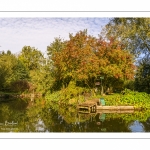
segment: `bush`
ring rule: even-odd
[[[48,102],[57,102],[69,104],[72,103],[78,103],[78,101],[84,101],[84,96],[82,94],[88,90],[86,89],[81,87],[77,87],[75,83],[76,82],[71,81],[68,86],[67,88],[63,88],[59,91],[52,93],[53,94],[47,93],[46,96],[47,97],[45,97]]]

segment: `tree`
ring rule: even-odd
[[[124,82],[127,80],[132,80],[134,77],[135,70],[134,61],[134,56],[129,53],[128,51],[122,50],[121,46],[121,42],[114,40],[113,38],[106,42],[105,40],[100,37],[97,41],[97,47],[95,52],[97,56],[99,59],[100,64],[99,69],[99,74],[100,76],[104,76],[105,80],[104,81],[105,91],[107,88],[108,87],[112,87],[120,89],[123,88]]]
[[[2,62],[1,57],[0,60],[0,65],[1,63],[0,68],[0,89],[1,91],[4,87],[5,81],[5,76],[7,72],[5,66]]]
[[[144,92],[150,93],[150,55],[146,55],[148,56],[146,57],[140,61],[138,67],[135,78],[135,89],[141,92],[143,91]]]
[[[48,57],[47,60],[47,64],[45,68],[47,73],[46,75],[45,73],[47,80],[49,77],[50,82],[48,82],[46,83],[51,85],[50,86],[51,91],[60,89],[62,85],[61,73],[61,69],[60,67],[56,67],[54,63],[56,63],[53,60],[54,58],[58,60],[59,62],[60,57],[57,55],[65,48],[66,44],[66,41],[65,41],[59,37],[60,38],[55,38],[53,42],[48,46],[47,47],[47,53]]]
[[[19,56],[19,60],[23,63],[28,70],[35,70],[40,69],[40,68],[43,64],[44,57],[41,52],[33,47],[28,46],[24,46],[22,49],[22,50]]]
[[[146,54],[150,53],[150,18],[112,18],[106,26],[104,30],[103,29],[103,34],[108,38],[112,37],[116,39],[114,40],[118,40],[122,42],[122,48],[123,48],[130,51],[130,52],[139,56],[139,54],[143,54],[148,55]]]
[[[42,80],[44,81],[46,79],[43,79],[44,74],[44,72],[43,71],[46,64],[46,61],[43,55],[40,50],[33,48],[35,47],[25,46],[22,49],[22,50],[18,58],[21,63],[25,66],[26,70],[28,70],[29,74],[29,77],[30,87],[32,87],[32,91],[33,93],[36,89],[38,92],[42,92],[40,91],[43,90],[43,85],[40,84]]]
[[[106,42],[103,38],[98,38],[98,39],[87,34],[87,30],[83,30],[85,31],[80,31],[75,34],[76,35],[69,34],[69,40],[65,43],[65,47],[60,50],[62,51],[55,51],[51,58],[53,62],[54,70],[58,70],[56,71],[57,73],[59,69],[59,76],[61,80],[65,87],[67,87],[70,81],[72,80],[81,85],[86,86],[92,88],[96,85],[94,83],[96,78],[99,76],[103,76],[105,77],[104,84],[106,86],[110,85],[115,86],[118,82],[119,84],[124,82],[124,80],[133,79],[135,66],[133,65],[134,57],[127,51],[125,51],[121,49],[121,42],[111,39],[112,40]]]
[[[0,56],[0,81],[1,89],[9,89],[11,88],[11,84],[14,82],[18,81],[19,80],[24,80],[28,78],[28,73],[25,68],[22,64],[17,58],[15,55],[11,54],[11,51],[7,51],[6,54],[4,51]]]
[[[68,85],[71,80],[78,81],[87,81],[90,76],[91,78],[96,71],[96,66],[97,68],[99,64],[97,58],[93,52],[92,51],[92,47],[90,46],[94,44],[94,38],[90,36],[87,35],[87,31],[85,29],[82,33],[82,31],[78,32],[74,37],[72,34],[69,34],[69,36],[70,40],[66,42],[66,45],[63,50],[55,53],[56,54],[52,56],[52,59],[54,63],[55,68],[58,69],[61,75],[61,79],[65,87]]]

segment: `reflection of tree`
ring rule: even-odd
[[[13,101],[12,100],[11,104],[9,103],[10,110],[11,109],[16,111],[20,111],[19,112],[26,109],[28,105],[28,101],[21,99],[17,99]]]
[[[140,122],[143,124],[145,131],[146,132],[150,132],[150,118],[149,116],[145,122]]]
[[[133,132],[128,128],[130,124],[131,123],[136,119],[134,114],[107,114],[105,115],[101,113],[97,114],[83,114],[77,113],[77,110],[73,107],[61,106],[57,105],[47,106],[41,105],[41,102],[36,100],[30,107],[26,101],[17,100],[7,103],[0,103],[0,123],[4,123],[7,119],[8,122],[18,122],[18,126],[14,126],[18,129],[13,132],[68,132]],[[145,131],[148,132],[150,131],[150,120],[149,118],[149,122],[142,122],[145,128]],[[0,132],[4,132],[1,130],[0,128]],[[2,125],[0,125],[1,129]]]
[[[14,126],[10,126],[9,128],[11,129],[12,128],[16,128],[15,131],[15,132],[19,131],[19,128],[21,124],[22,120],[24,117],[24,113],[27,106],[27,103],[26,102],[19,99],[18,99],[11,101],[7,103],[0,103],[0,123],[8,122],[12,122],[16,123],[17,122],[18,124]],[[3,125],[2,124],[0,131],[3,132],[9,132],[9,130],[5,131],[1,129],[6,128],[8,127],[4,125]]]
[[[56,112],[51,109],[46,107],[47,108],[43,108],[42,113],[41,111],[40,117],[43,121],[46,127],[46,130],[50,132],[54,132],[53,129],[54,127],[55,129],[55,124],[57,124],[57,119],[58,115],[57,112]]]
[[[2,123],[6,121],[7,120],[9,122],[15,121],[13,122],[18,122],[18,125],[16,127],[18,132],[36,132],[39,128],[41,125],[41,123],[39,115],[40,114],[42,110],[41,105],[38,106],[38,104],[33,104],[33,106],[28,107],[28,102],[20,99],[17,99],[8,103],[1,103],[0,106],[0,122]]]
[[[0,107],[0,121],[3,122],[6,120],[9,120],[10,117],[13,113],[13,111],[8,108],[10,107],[6,104],[1,104]],[[13,117],[13,116],[12,115],[12,117]]]
[[[130,130],[129,130],[127,125],[124,119],[120,118],[112,118],[110,119],[105,121],[104,124],[104,125],[107,130],[107,132],[130,132]]]
[[[76,112],[73,108],[71,109],[67,108],[67,106],[64,108],[60,106],[61,107],[54,106],[53,104],[53,106],[46,109],[45,107],[40,115],[40,116],[44,123],[46,127],[49,132],[130,132],[130,129],[129,131],[126,121],[121,118],[105,119],[105,114],[81,114]],[[96,123],[99,122],[100,122],[100,124]]]
[[[127,127],[127,125],[124,120],[120,118],[116,118],[108,119],[107,118],[104,120],[102,120],[101,116],[104,114],[96,114],[96,116],[91,118],[91,119],[85,122],[81,123],[80,124],[80,128],[82,128],[82,132],[81,130],[82,133],[84,128],[84,132],[130,132]]]
[[[68,111],[67,112],[67,108],[59,108],[59,110],[54,110],[53,108],[49,109],[47,108],[42,111],[41,117],[46,127],[49,132],[104,132],[130,132],[125,121],[124,120],[120,118],[108,119],[103,119],[102,121],[101,115],[103,114],[82,114],[72,113]],[[102,122],[99,124],[97,124],[97,122]],[[50,119],[47,119],[48,118]],[[99,119],[101,120],[98,120]]]
[[[60,106],[61,107],[57,107],[53,105],[48,108],[47,106],[47,108],[43,108],[42,113],[41,112],[40,116],[44,123],[46,128],[49,132],[81,132],[83,129],[80,125],[78,118],[77,113],[75,108],[67,107],[67,106],[64,108]],[[55,109],[58,108],[60,109]]]
[[[52,132],[65,132],[66,130],[67,127],[68,129],[68,125],[64,119],[64,117],[56,111],[50,107],[51,108],[44,108],[41,114],[40,115],[40,116],[44,123],[47,130],[47,131]]]
[[[41,106],[39,106],[35,104],[35,105],[32,106],[26,110],[26,114],[24,120],[24,132],[37,132],[37,128],[40,124],[38,123],[41,122],[41,117],[40,119],[41,110],[42,112]]]

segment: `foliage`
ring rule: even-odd
[[[11,53],[9,50],[7,53],[3,52],[0,56],[0,79],[1,91],[2,89],[7,90],[5,89],[10,89],[11,83],[21,79],[27,79],[28,77],[28,73],[27,71],[21,62],[17,59],[15,55],[11,54]]]
[[[24,46],[22,49],[20,56],[19,54],[19,59],[25,66],[28,70],[34,70],[41,69],[39,68],[43,65],[44,61],[43,63],[44,59],[42,58],[44,58],[41,52],[33,47],[28,46]]]
[[[0,55],[0,84],[1,90],[4,88],[8,88],[12,91],[17,92],[22,92],[26,91],[31,92],[36,92],[46,94],[47,102],[54,101],[64,103],[77,103],[79,100],[84,101],[84,97],[83,94],[87,89],[94,90],[96,80],[100,81],[100,77],[103,76],[104,77],[103,84],[101,82],[100,86],[103,86],[105,91],[109,88],[122,90],[127,82],[133,82],[135,72],[134,57],[131,53],[125,50],[122,46],[122,42],[117,39],[113,38],[105,39],[101,37],[97,38],[87,34],[87,30],[77,32],[74,36],[73,34],[69,34],[69,40],[64,41],[60,38],[56,38],[47,48],[47,53],[48,57],[44,59],[44,55],[37,49],[33,47],[28,46],[24,46],[22,50],[18,56],[11,54],[11,51],[9,51]]]
[[[59,37],[60,38],[55,38],[53,42],[48,46],[47,47],[47,57],[48,55],[47,62],[47,67],[46,67],[49,72],[50,72],[49,76],[50,74],[49,78],[51,75],[51,84],[50,88],[51,92],[56,91],[60,89],[61,89],[62,85],[61,72],[61,68],[55,66],[54,64],[53,57],[57,57],[55,58],[58,59],[58,62],[60,58],[56,56],[58,52],[59,53],[60,52],[65,48],[66,42]]]
[[[40,92],[44,94],[47,90],[47,88],[50,89],[49,85],[48,87],[47,79],[49,79],[50,78],[46,76],[49,74],[49,70],[46,69],[47,64],[46,60],[41,52],[33,47],[28,46],[24,46],[22,49],[21,53],[20,53],[18,58],[26,68],[29,72],[29,77],[30,85],[32,85],[33,89],[32,87],[33,91],[31,92]]]
[[[150,95],[144,92],[130,91],[132,90],[126,89],[122,92],[122,94],[117,93],[119,94],[108,95],[104,96],[104,97],[106,101],[106,105],[132,105],[136,107],[141,107],[145,109],[149,109],[150,107]]]
[[[142,53],[148,54],[150,51],[150,44],[149,46],[150,38],[150,18],[112,18],[103,31],[107,38],[114,37],[116,41],[117,40],[120,40],[122,43],[122,47],[124,47],[124,49],[130,50],[130,51],[138,56]]]
[[[134,113],[128,114],[112,113],[114,114],[107,114],[107,119],[122,118],[123,118],[124,121],[130,125],[130,123],[131,123],[136,120],[140,121],[141,122],[145,122],[149,116],[150,111],[148,110],[144,111],[135,111]]]
[[[22,92],[29,90],[30,86],[28,82],[29,81],[23,80],[17,80],[11,83],[11,91],[19,93],[19,92],[23,93]]]
[[[80,102],[84,101],[84,98],[83,93],[87,91],[87,89],[86,88],[78,87],[76,86],[75,82],[71,81],[68,86],[69,87],[64,88],[59,91],[55,92],[51,94],[47,93],[46,98],[46,99],[48,103],[51,102],[56,102],[68,104],[75,104],[75,105]]]
[[[63,44],[59,42],[59,47],[61,47],[58,51],[54,46],[54,44],[58,45],[58,41],[55,41],[52,46],[52,48],[50,45],[49,50],[51,47],[51,55],[50,55],[53,63],[53,67],[52,72],[54,73],[55,79],[55,83],[59,83],[59,89],[64,86],[64,88],[68,86],[70,81],[74,81],[75,82],[79,85],[84,87],[93,88],[95,87],[95,80],[100,76],[104,76],[104,85],[105,87],[112,86],[114,87],[118,85],[118,86],[122,87],[123,85],[124,80],[129,79],[133,79],[135,66],[133,64],[133,59],[134,59],[132,55],[126,51],[122,50],[120,46],[120,43],[111,39],[111,40],[107,42],[103,39],[101,38],[97,39],[87,34],[87,30],[83,30],[85,31],[81,31],[77,32],[73,37],[73,34],[69,34],[69,40],[64,42],[64,46]]]
[[[18,56],[11,54],[11,51],[7,51],[7,53],[3,52],[0,56],[0,90],[7,91],[16,92],[21,93],[26,91],[27,92],[32,92],[37,89],[38,92],[43,92],[45,87],[45,92],[46,90],[47,81],[45,78],[47,73],[46,72],[45,66],[46,66],[45,58],[43,56],[41,52],[34,48],[32,48],[29,46],[24,46],[21,53]]]
[[[149,93],[149,85],[149,65],[150,45],[150,18],[112,18],[103,30],[102,35],[105,36],[106,39],[109,39],[113,37],[114,40],[118,40],[121,41],[121,45],[122,49],[127,50],[131,53],[133,53],[135,57],[137,57],[136,63],[137,65],[137,70],[135,80],[135,89],[139,91],[143,91]]]
[[[139,63],[138,68],[136,72],[135,81],[135,89],[141,92],[145,92],[150,93],[150,61],[149,57],[150,59],[149,54],[146,58],[142,59]]]

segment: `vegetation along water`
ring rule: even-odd
[[[13,54],[10,49],[6,52],[2,51],[0,54],[0,132],[75,132],[149,132],[150,128],[150,58],[150,47],[149,43],[150,39],[150,32],[149,28],[150,22],[150,18],[111,18],[108,24],[104,26],[102,32],[96,37],[89,35],[87,30],[79,31],[75,34],[69,34],[69,40],[64,40],[59,37],[55,38],[54,41],[47,46],[47,56],[44,56],[40,50],[30,46],[24,46],[19,54]],[[98,111],[92,114],[79,113],[77,109],[78,104],[94,100],[104,98],[106,106],[133,106],[141,109],[128,112],[104,112]]]

